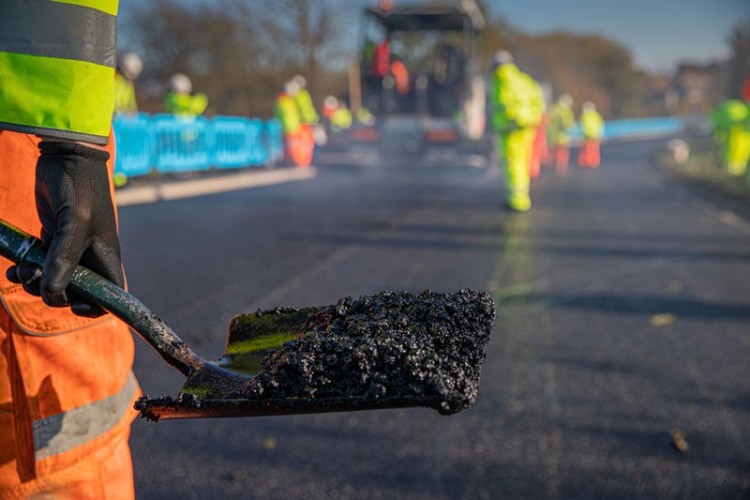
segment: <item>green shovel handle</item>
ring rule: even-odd
[[[94,272],[82,266],[76,266],[68,289],[79,297],[94,303],[122,320],[130,326],[147,342],[154,348],[165,361],[187,376],[204,369],[208,363],[192,351],[166,323],[159,318],[134,296],[118,286]],[[0,255],[16,263],[31,263],[43,267],[46,257],[46,250],[40,240],[5,222],[0,219]]]

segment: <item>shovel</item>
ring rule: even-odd
[[[292,387],[289,395],[259,396],[253,392],[254,377],[261,375],[267,380],[268,354],[286,349],[293,355],[299,347],[292,346],[309,327],[312,318],[319,318],[326,308],[279,309],[233,318],[225,352],[218,362],[207,361],[191,350],[170,327],[130,293],[88,269],[77,265],[68,288],[72,293],[101,307],[126,323],[168,363],[188,378],[176,397],[140,398],[135,407],[149,420],[218,417],[247,417],[414,407],[433,408],[442,413],[453,413],[458,410],[446,411],[444,397],[436,393],[401,394],[392,391],[387,394],[351,394],[341,391],[332,395],[316,396],[312,393],[301,393]],[[0,255],[16,263],[44,264],[46,251],[40,240],[5,222],[0,220]],[[484,358],[484,341],[480,358],[474,365],[481,364]],[[478,386],[478,365],[476,370]]]

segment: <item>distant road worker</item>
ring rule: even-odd
[[[333,133],[339,133],[352,127],[353,117],[351,112],[346,105],[334,96],[327,96],[324,101],[323,114],[324,117],[328,122],[330,129]]]
[[[541,121],[545,110],[545,100],[539,85],[527,74],[523,72],[514,64],[512,55],[508,51],[501,50],[496,53],[494,58],[495,68],[491,76],[489,101],[491,106],[491,124],[498,137],[498,149],[500,158],[503,163],[506,190],[505,201],[506,208],[516,211],[528,211],[531,207],[531,200],[529,195],[530,167],[533,143],[537,127]]]
[[[603,118],[598,112],[593,102],[585,102],[582,106],[582,110],[580,118],[580,124],[583,137],[583,143],[580,150],[578,158],[578,165],[583,168],[588,168],[595,169],[599,167],[601,162],[600,153],[600,142],[603,136],[605,124]]]
[[[394,85],[396,92],[400,95],[405,95],[409,93],[410,87],[410,75],[408,69],[402,59],[397,56],[393,56],[390,65],[390,73],[394,80]]]
[[[301,75],[296,75],[293,79],[297,89],[293,97],[299,108],[302,122],[309,125],[315,125],[319,123],[319,117],[314,105],[313,100],[307,88],[307,81],[305,77]]]
[[[181,117],[190,118],[202,115],[206,110],[208,103],[208,99],[206,95],[202,93],[193,93],[193,88],[192,83],[189,77],[182,73],[175,73],[170,80],[170,89],[165,98],[164,105],[167,112]]]
[[[301,167],[308,167],[312,162],[315,144],[312,134],[304,125],[300,109],[294,95],[299,91],[298,83],[291,79],[285,83],[284,89],[277,95],[275,115],[281,126],[284,139],[285,162]]]
[[[134,83],[142,72],[143,68],[143,63],[140,57],[136,54],[132,52],[128,52],[121,55],[118,59],[116,68],[114,90],[115,94],[114,103],[114,110],[115,114],[128,113],[138,113],[138,106],[135,91]]]
[[[540,122],[537,126],[532,148],[532,156],[530,164],[530,175],[531,179],[535,179],[539,177],[541,173],[541,164],[548,164],[549,155],[550,154],[547,137],[547,127],[549,119],[548,113],[545,111]],[[552,90],[549,83],[545,82],[539,85],[545,101],[545,110],[550,106]]]
[[[304,76],[298,74],[292,78],[298,89],[294,95],[294,99],[299,109],[303,128],[305,134],[311,134],[315,144],[325,145],[327,138],[324,127],[320,123],[320,118],[317,112],[310,93],[307,89],[307,81]]]
[[[111,175],[114,152],[111,132],[114,97],[117,0],[101,1],[32,2],[3,0],[0,13],[0,216],[3,220],[42,239],[48,251],[43,268],[27,263],[16,265],[0,257],[0,498],[27,499],[134,499],[132,461],[129,446],[130,425],[137,414],[132,407],[140,392],[132,370],[135,343],[127,326],[91,304],[71,295],[67,288],[76,265],[82,264],[122,287],[124,280]]]
[[[356,121],[361,124],[365,126],[372,126],[376,123],[376,119],[374,115],[366,107],[362,106],[359,110],[356,115]]]
[[[747,104],[738,99],[724,100],[714,108],[711,114],[711,119],[715,139],[720,148],[723,168],[729,175],[740,176],[746,172],[750,151],[750,130],[747,125],[750,121],[750,112]]]
[[[575,117],[573,109],[573,100],[571,96],[567,94],[563,94],[558,99],[549,112],[548,137],[551,148],[551,155],[554,165],[556,173],[561,175],[566,172],[569,164],[571,134],[575,126]]]

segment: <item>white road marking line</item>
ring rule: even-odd
[[[172,200],[219,193],[309,179],[314,178],[317,174],[317,170],[313,167],[306,168],[293,168],[268,171],[253,171],[213,178],[198,179],[147,186],[139,186],[116,190],[116,202],[119,207],[152,203],[163,200]]]

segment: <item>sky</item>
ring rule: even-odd
[[[704,63],[727,57],[730,51],[727,41],[731,30],[741,19],[750,20],[750,0],[486,0],[493,17],[504,16],[513,26],[532,33],[537,33],[560,29],[578,32],[602,34],[630,49],[637,66],[650,71],[671,71],[681,61]]]

